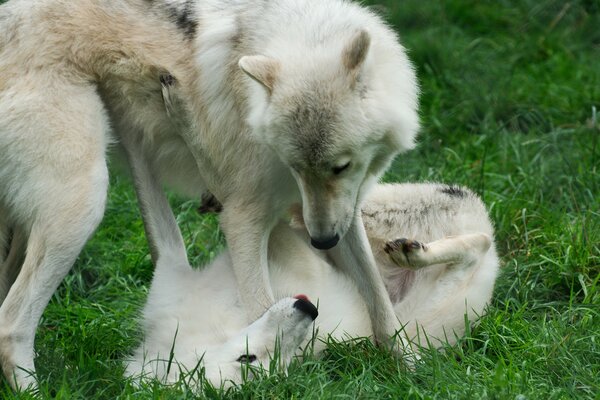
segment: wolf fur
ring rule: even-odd
[[[0,6],[0,302],[0,363],[13,385],[34,385],[33,344],[37,323],[50,297],[101,220],[104,211],[108,181],[106,149],[113,140],[141,149],[161,183],[198,199],[208,189],[224,206],[221,222],[229,246],[233,269],[248,318],[252,321],[274,303],[267,263],[268,237],[291,203],[302,201],[304,222],[315,247],[332,248],[328,253],[355,282],[369,312],[375,337],[385,343],[399,327],[368,244],[359,212],[362,199],[396,154],[411,147],[418,128],[416,75],[394,33],[375,15],[355,4],[342,0],[291,0],[269,1],[233,0],[12,0]],[[140,204],[146,225],[165,211]],[[151,248],[155,263],[158,250]]]
[[[204,371],[205,379],[215,385],[241,382],[248,373],[248,365],[268,371],[272,357],[278,357],[279,365],[285,367],[295,354],[300,356],[309,339],[317,353],[323,350],[328,336],[338,340],[371,336],[373,332],[368,309],[355,284],[321,253],[310,246],[306,231],[296,217],[295,228],[281,222],[272,232],[269,249],[269,273],[273,291],[278,301],[250,325],[233,269],[230,253],[226,251],[203,269],[191,269],[186,258],[184,245],[172,215],[165,213],[157,223],[170,227],[168,235],[149,235],[161,242],[155,245],[161,252],[143,314],[144,339],[127,366],[127,375],[171,382],[184,378],[191,384],[200,384],[198,371]],[[390,184],[376,186],[363,205],[362,214],[369,240],[397,318],[405,326],[401,334],[418,355],[419,346],[452,344],[465,332],[465,314],[472,323],[481,315],[492,294],[499,264],[493,241],[493,229],[484,206],[477,196],[466,188],[437,184]],[[149,188],[148,202],[167,201],[152,179],[141,179]],[[314,311],[302,307],[303,298],[297,293],[304,293],[317,304],[319,315],[313,328]],[[316,340],[309,335],[314,329]]]

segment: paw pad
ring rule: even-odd
[[[426,250],[423,244],[415,240],[402,238],[396,240],[388,242],[385,246],[384,251],[389,254],[392,252],[400,250],[405,254],[412,252],[419,249]]]

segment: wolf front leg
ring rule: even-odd
[[[348,231],[336,247],[328,251],[336,265],[347,273],[356,285],[367,307],[371,320],[374,337],[377,342],[402,351],[405,344],[400,336],[395,335],[401,328],[382,278],[377,268],[366,234],[361,215],[356,215]]]
[[[235,276],[237,281],[240,298],[247,313],[249,322],[255,320],[274,304],[274,297],[269,278],[268,261],[268,245],[270,233],[276,224],[279,214],[262,205],[245,203],[225,202],[221,216],[221,225],[225,235],[231,256]]]

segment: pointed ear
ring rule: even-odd
[[[355,77],[359,74],[360,69],[367,57],[370,46],[370,36],[365,30],[361,30],[354,36],[343,52],[342,57],[343,64],[350,74]]]
[[[261,55],[257,55],[253,56],[245,56],[240,59],[238,64],[241,70],[254,80],[262,85],[267,91],[269,95],[271,94],[279,72],[280,64],[277,60]]]

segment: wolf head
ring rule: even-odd
[[[360,212],[361,200],[369,186],[376,182],[399,152],[413,147],[414,138],[418,129],[417,102],[417,86],[413,70],[401,47],[396,40],[383,40],[373,43],[370,34],[360,29],[340,47],[329,45],[319,49],[311,49],[310,53],[286,54],[279,58],[263,56],[245,56],[239,62],[240,68],[256,82],[250,92],[250,112],[248,120],[258,140],[272,148],[289,170],[297,182],[302,198],[304,221],[314,246],[321,249],[330,249],[346,233],[355,215]]]
[[[209,348],[203,356],[205,375],[206,379],[217,386],[221,381],[228,385],[228,381],[242,383],[244,376],[252,379],[255,373],[260,373],[263,369],[267,371],[274,366],[279,369],[288,365],[306,337],[310,334],[313,323],[318,313],[316,307],[306,299],[292,298],[283,298],[270,307],[261,317],[239,333],[231,337],[222,345]],[[277,360],[277,364],[272,363]]]

